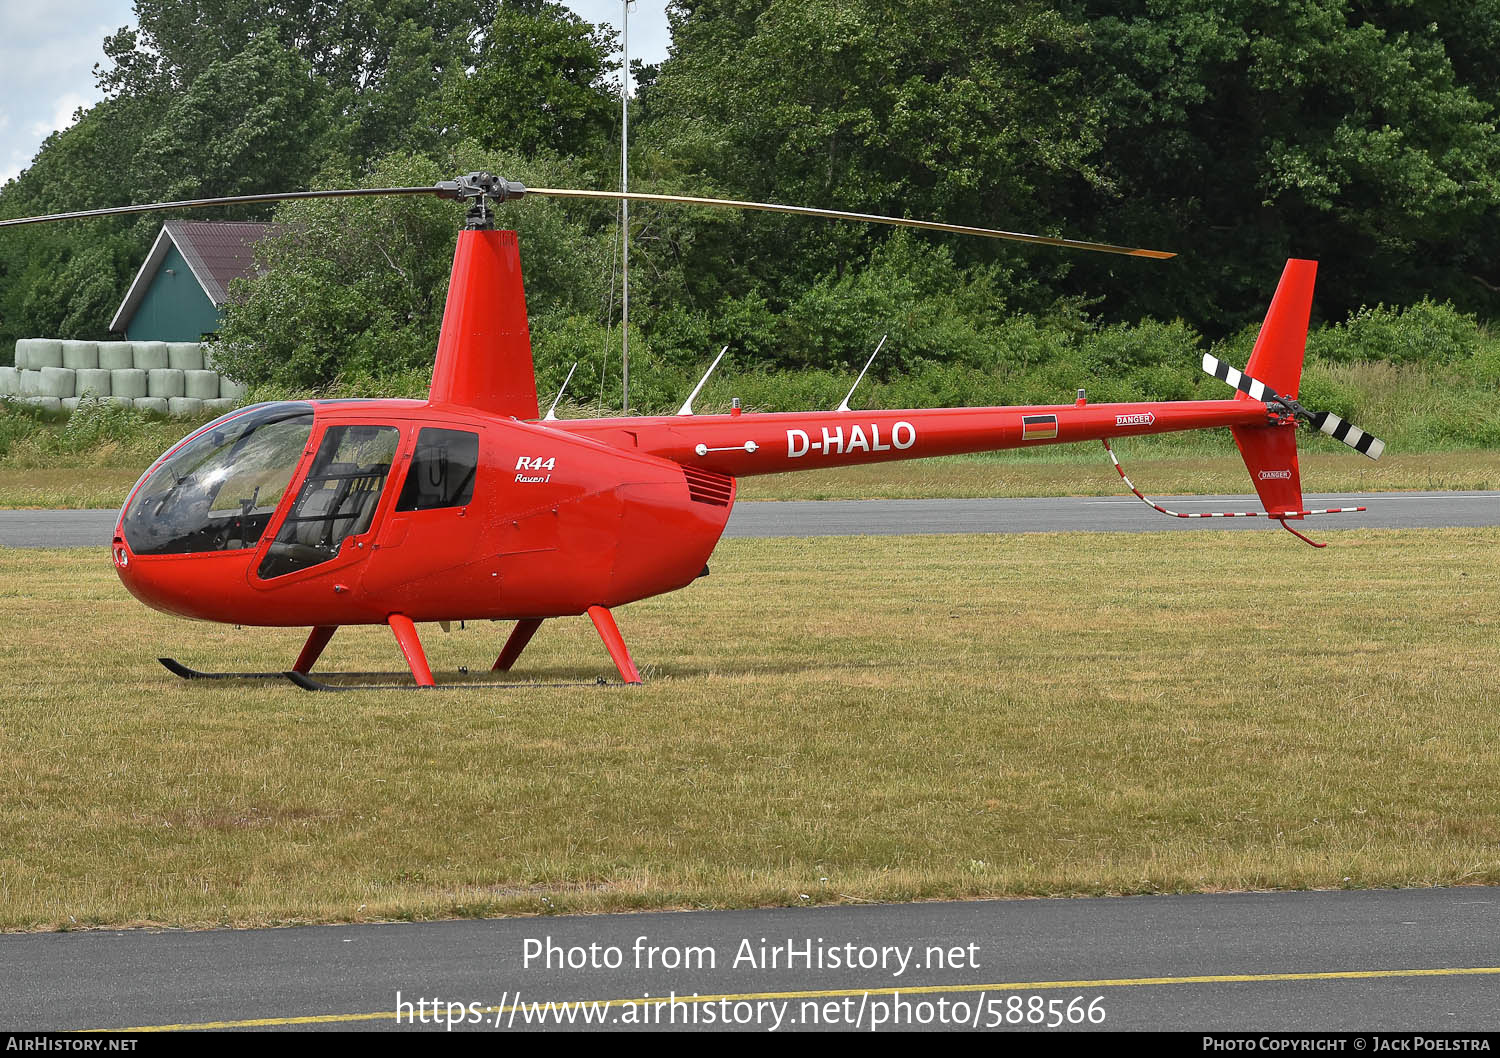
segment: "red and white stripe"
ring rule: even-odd
[[[1152,500],[1140,492],[1126,474],[1106,439],[1103,443],[1119,475],[1133,494],[1154,509],[1166,515],[1178,518],[1214,518],[1259,517],[1282,521],[1316,515],[1363,512],[1367,509],[1363,507],[1349,507],[1281,512],[1275,513],[1264,511],[1238,512],[1209,512],[1189,513],[1173,511]]]

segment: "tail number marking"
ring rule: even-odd
[[[788,458],[802,458],[812,451],[827,455],[839,455],[857,452],[880,452],[910,449],[916,442],[916,428],[907,421],[898,421],[891,428],[889,443],[883,443],[880,427],[871,423],[867,429],[861,425],[852,425],[846,438],[844,426],[821,428],[821,438],[815,441],[806,430],[787,429]]]

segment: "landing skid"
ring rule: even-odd
[[[589,681],[553,683],[527,682],[462,682],[419,685],[411,682],[411,673],[405,670],[376,672],[337,672],[328,674],[343,679],[398,681],[354,684],[329,682],[295,671],[237,672],[205,672],[188,667],[172,658],[157,658],[168,671],[186,680],[286,680],[307,691],[333,691],[486,689],[616,686],[602,677]],[[460,678],[469,674],[465,671],[459,673]]]
[[[206,672],[190,668],[170,657],[159,657],[158,661],[170,672],[186,680],[235,680],[258,679],[283,679],[283,672]]]
[[[622,686],[622,684],[612,684],[601,676],[593,681],[551,683],[529,682],[481,682],[418,684],[412,682],[355,684],[329,683],[295,671],[288,671],[278,674],[302,689],[317,692],[378,691],[423,691],[469,689],[543,689],[559,687],[593,687]],[[368,674],[337,673],[341,676],[410,676],[410,673],[390,673]]]

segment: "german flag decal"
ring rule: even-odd
[[[1058,421],[1055,414],[1023,415],[1023,427],[1022,440],[1036,440],[1056,438],[1058,434]]]

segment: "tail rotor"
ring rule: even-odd
[[[1294,398],[1284,397],[1267,385],[1209,354],[1204,354],[1202,364],[1204,371],[1252,398],[1263,402],[1280,413],[1327,435],[1373,460],[1378,460],[1385,450],[1385,442],[1331,412],[1325,411],[1310,412]]]

